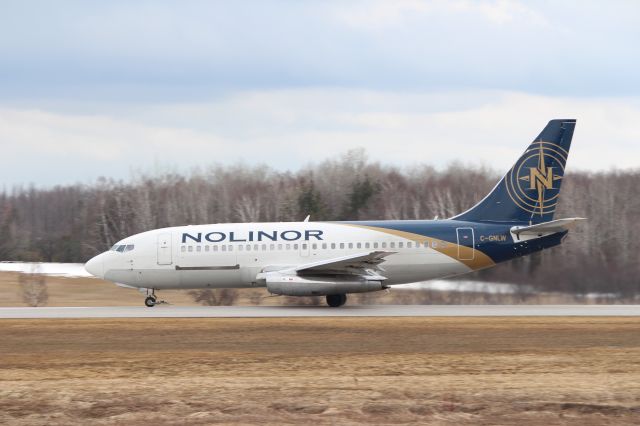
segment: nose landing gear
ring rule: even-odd
[[[168,303],[163,300],[157,300],[155,293],[155,289],[147,289],[147,297],[146,297],[144,302],[146,307],[153,307],[158,304],[164,304]]]

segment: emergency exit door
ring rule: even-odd
[[[171,236],[170,232],[165,234],[159,234],[157,242],[157,261],[158,265],[172,265],[172,253]]]

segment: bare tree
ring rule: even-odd
[[[48,301],[48,293],[45,276],[39,273],[39,264],[33,264],[29,273],[23,273],[19,274],[19,282],[21,290],[23,302],[29,306],[35,307],[40,306],[45,306]]]
[[[32,187],[17,187],[0,192],[0,260],[53,261],[83,262],[128,235],[156,228],[201,223],[302,220],[308,213],[315,220],[372,219],[419,219],[446,218],[467,209],[482,198],[498,180],[499,175],[492,170],[455,163],[440,170],[426,164],[404,169],[368,161],[364,150],[353,150],[341,156],[308,166],[297,172],[279,172],[264,166],[215,166],[185,174],[165,169],[151,175],[138,175],[128,183],[103,178],[91,185],[73,185],[42,189]],[[554,249],[476,273],[471,279],[521,283],[541,291],[560,291],[578,294],[596,293],[632,297],[640,293],[640,225],[637,218],[640,207],[640,170],[626,170],[595,173],[569,172],[562,178],[563,188],[556,216],[583,216],[589,219],[571,232],[560,254]],[[210,303],[219,303],[217,295]]]

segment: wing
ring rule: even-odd
[[[385,261],[386,257],[396,252],[376,251],[372,251],[313,262],[290,267],[280,267],[274,266],[264,268],[259,277],[262,277],[270,273],[275,273],[279,275],[318,276],[336,275],[341,276],[358,276],[364,279],[381,281],[387,279],[378,272],[383,270],[379,265]]]
[[[335,273],[341,271],[347,272],[356,269],[382,269],[377,266],[383,262],[385,257],[395,253],[396,252],[375,251],[362,253],[334,258],[300,265],[294,268],[295,272],[300,273],[312,273],[314,274],[324,272]]]

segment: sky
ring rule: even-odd
[[[506,170],[551,118],[578,118],[567,171],[640,168],[640,2],[566,1],[467,0],[269,1],[14,1],[0,0],[0,188],[31,184],[44,187],[76,183],[92,184],[99,176],[127,180],[133,175],[169,169],[183,171],[215,164],[265,164],[278,170],[294,170],[364,147],[370,160],[405,168],[424,163],[442,167],[454,161]]]

